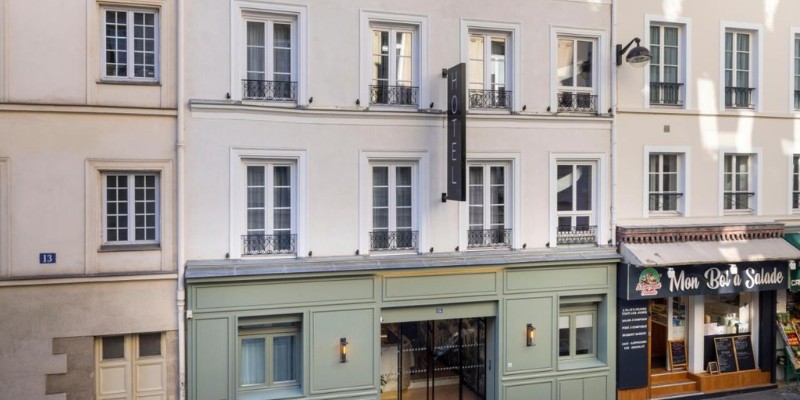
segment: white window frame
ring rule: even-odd
[[[124,358],[103,360],[103,337],[95,337],[95,361],[96,391],[98,400],[111,399],[117,399],[121,394],[117,392],[104,394],[102,380],[108,370],[123,369],[126,391],[122,398],[132,398],[147,397],[157,395],[166,396],[167,390],[166,345],[166,335],[161,331],[160,336],[160,354],[151,356],[139,356],[139,334],[115,335],[109,335],[109,337],[120,336],[124,338],[123,344]],[[138,378],[137,376],[142,367],[160,366],[161,370],[161,387],[157,389],[145,389],[137,392]]]
[[[586,302],[588,303],[568,304],[560,304],[559,309],[558,318],[556,326],[556,336],[559,344],[558,357],[559,362],[592,359],[598,359],[599,327],[598,318],[600,306],[599,302]],[[593,340],[591,353],[578,355],[576,354],[577,336],[576,317],[579,315],[592,315]],[[560,356],[560,319],[563,317],[569,317],[569,355]]]
[[[428,79],[423,79],[428,70],[428,18],[424,16],[387,13],[368,11],[361,9],[360,14],[360,23],[359,92],[359,100],[361,107],[394,108],[409,108],[409,106],[385,104],[370,105],[371,92],[369,87],[372,83],[372,48],[373,32],[376,28],[389,29],[396,29],[413,32],[413,51],[412,86],[417,87],[417,103],[413,109],[427,108],[430,97],[428,93],[429,88]],[[393,52],[389,52],[391,59]]]
[[[302,366],[303,330],[302,317],[289,315],[290,316],[268,316],[256,319],[263,320],[265,324],[290,322],[296,324],[289,326],[271,326],[263,328],[248,330],[240,318],[237,328],[236,345],[237,356],[236,365],[236,387],[238,393],[257,392],[263,392],[277,394],[292,394],[301,390],[303,370]],[[265,384],[242,385],[242,339],[265,339]],[[272,382],[272,345],[274,337],[293,336],[295,347],[293,356],[295,360],[294,370],[295,380],[290,381]]]
[[[650,35],[650,26],[655,25],[675,27],[679,28],[679,81],[683,83],[682,98],[683,104],[680,109],[690,109],[694,106],[692,98],[693,88],[691,80],[692,52],[692,29],[691,18],[646,14],[644,19],[643,42],[649,45],[651,40]],[[649,67],[644,67],[644,84],[642,89],[643,95],[643,108],[648,109],[651,107],[650,100],[650,72]],[[677,106],[669,106],[674,109]],[[654,105],[656,108],[660,105]]]
[[[243,20],[242,26],[244,30],[241,34],[245,41],[244,46],[245,51],[241,73],[242,79],[248,79],[247,44],[247,25],[251,22],[264,24],[264,42],[265,54],[264,67],[265,81],[275,81],[274,54],[274,26],[276,23],[290,26],[290,39],[291,43],[290,68],[291,72],[289,82],[297,82],[297,50],[298,37],[297,28],[298,25],[296,15],[288,14],[258,13],[244,11],[242,16]],[[260,98],[255,101],[265,101]],[[280,101],[283,99],[277,98],[276,100]]]
[[[687,146],[645,146],[643,161],[642,202],[643,200],[642,215],[643,218],[656,217],[674,217],[678,216],[685,217],[690,216],[691,193],[687,189],[691,187],[691,172],[690,168],[691,148]],[[678,156],[678,191],[683,193],[679,200],[677,213],[673,211],[661,212],[651,212],[649,209],[649,157],[653,154],[674,154]]]
[[[243,162],[244,173],[247,178],[250,167],[263,168],[264,172],[264,231],[263,235],[277,236],[276,231],[274,214],[276,207],[274,199],[276,186],[274,180],[274,169],[280,167],[288,167],[290,176],[290,227],[289,232],[292,236],[297,234],[296,221],[297,223],[297,208],[296,199],[297,177],[296,173],[297,169],[294,161],[279,160],[251,159],[244,159]],[[246,183],[245,204],[245,230],[240,234],[245,235],[250,235],[249,221],[248,217],[249,205],[249,193],[246,191],[251,187]]]
[[[719,163],[718,202],[719,216],[738,215],[762,215],[762,203],[761,199],[762,187],[762,156],[760,148],[746,150],[732,149],[721,149],[719,152]],[[746,210],[726,210],[724,207],[724,198],[725,168],[724,169],[725,156],[729,155],[744,156],[749,156],[749,188],[754,194],[750,199],[750,209]]]
[[[429,198],[430,188],[429,177],[423,171],[430,171],[429,153],[425,151],[394,152],[390,151],[360,151],[358,173],[359,189],[359,235],[359,254],[390,255],[398,253],[398,251],[384,250],[370,252],[370,242],[369,233],[373,231],[372,210],[372,176],[373,166],[385,166],[389,165],[402,166],[412,166],[412,230],[417,231],[417,252],[421,252],[428,248],[430,230],[429,213],[429,203],[422,200]],[[399,251],[407,254],[410,250]]]
[[[789,42],[789,73],[788,80],[791,84],[787,85],[789,90],[789,103],[788,105],[790,114],[795,114],[800,113],[800,107],[795,107],[795,89],[796,85],[800,85],[800,75],[795,75],[795,61],[800,62],[800,56],[795,48],[795,41],[800,41],[800,27],[790,27]]]
[[[759,113],[762,109],[763,103],[763,91],[762,87],[763,77],[763,33],[764,29],[762,24],[744,23],[739,22],[721,21],[720,26],[719,91],[719,110],[724,111],[745,113],[754,111]],[[750,87],[755,88],[755,93],[754,100],[755,104],[754,109],[743,109],[726,107],[725,100],[725,36],[727,32],[750,33]]]
[[[296,102],[270,102],[271,106],[280,105],[291,107],[308,105],[308,7],[246,0],[232,0],[230,14],[231,39],[230,54],[231,65],[230,84],[231,99],[235,101],[242,101],[242,79],[246,78],[247,59],[246,54],[247,36],[246,38],[247,21],[293,21],[292,80],[297,82]],[[269,47],[270,43],[264,43]]]
[[[288,258],[301,257],[307,252],[307,225],[306,221],[307,211],[307,155],[305,150],[277,150],[230,148],[230,188],[231,200],[229,211],[229,255],[231,259],[241,259],[243,255],[241,237],[247,230],[247,165],[255,165],[267,163],[292,164],[293,168],[292,174],[294,187],[293,210],[292,218],[293,234],[297,235],[295,254],[265,255],[247,255],[246,258],[273,257],[284,257]]]
[[[503,187],[503,197],[505,201],[503,204],[503,211],[504,217],[503,226],[505,230],[511,230],[513,239],[514,232],[509,223],[511,220],[509,211],[510,207],[508,203],[511,198],[509,181],[510,163],[506,162],[479,161],[468,161],[466,169],[467,171],[467,199],[466,203],[469,217],[469,209],[472,208],[472,200],[470,196],[470,188],[473,184],[469,179],[470,175],[469,170],[473,167],[483,167],[482,176],[483,183],[481,184],[483,196],[481,203],[483,210],[483,223],[480,229],[484,231],[493,229],[491,221],[491,212],[493,204],[491,201],[491,188],[493,185],[491,182],[491,169],[499,167],[504,169],[503,176],[504,180]],[[468,239],[467,250],[486,250],[485,246],[470,247]],[[471,230],[470,222],[468,216],[467,227],[467,231]],[[499,243],[495,247],[502,248]]]
[[[796,194],[800,199],[800,154],[794,153],[789,156],[789,175],[790,179],[789,186],[789,214],[800,214],[800,203],[796,208],[794,199]],[[793,190],[795,186],[799,187],[797,191]],[[796,169],[799,173],[794,173]]]
[[[610,86],[608,75],[610,66],[608,33],[603,30],[580,29],[567,27],[551,26],[550,31],[550,64],[551,68],[550,77],[550,109],[554,114],[558,109],[558,93],[562,88],[559,83],[557,75],[558,49],[558,39],[563,38],[573,38],[583,40],[594,40],[593,79],[592,94],[597,96],[596,105],[596,112],[602,115],[610,102],[606,88]]]
[[[160,82],[161,47],[160,43],[161,39],[161,10],[156,7],[135,7],[113,6],[102,6],[100,9],[100,61],[101,63],[100,68],[101,80],[106,81],[137,82]],[[126,12],[126,29],[128,33],[126,48],[127,66],[127,76],[110,76],[106,74],[107,51],[106,44],[106,11]],[[154,77],[135,77],[134,60],[134,44],[133,13],[137,12],[150,13],[154,15]]]
[[[399,167],[407,167],[411,169],[411,225],[410,230],[419,234],[418,229],[418,214],[419,202],[418,198],[419,186],[419,173],[416,161],[404,161],[372,160],[370,166],[370,172],[374,173],[374,167],[384,167],[388,168],[388,225],[387,229],[389,233],[393,232],[397,232],[396,219],[397,208],[396,201],[396,169]],[[374,208],[373,197],[370,196],[369,216],[370,220],[370,232],[375,232],[373,213]],[[398,250],[380,249],[381,253],[396,251]],[[418,247],[412,251],[419,251]],[[399,250],[408,252],[413,250]],[[369,187],[374,188],[374,184]]]
[[[606,173],[607,163],[607,155],[599,153],[550,153],[549,216],[549,241],[550,247],[557,247],[558,224],[557,197],[557,168],[559,164],[594,164],[594,174],[593,183],[594,192],[593,201],[593,218],[596,228],[596,244],[605,243],[609,237],[607,230],[608,223],[605,211],[608,200],[606,199],[608,183],[608,178]]]
[[[506,82],[505,86],[512,94],[510,111],[521,112],[523,104],[523,92],[520,61],[521,57],[521,45],[520,40],[522,28],[520,23],[515,23],[462,19],[460,28],[461,34],[460,60],[469,66],[469,41],[472,34],[497,37],[502,36],[506,38]],[[486,88],[488,80],[484,77],[484,87]],[[488,59],[484,57],[485,66]],[[489,70],[485,67],[485,73]],[[485,112],[485,109],[478,109]]]
[[[135,172],[106,170],[101,172],[102,182],[102,229],[103,245],[106,246],[150,245],[154,245],[160,243],[161,219],[161,187],[160,178],[158,172],[140,171]],[[108,203],[107,192],[107,177],[111,175],[118,176],[126,176],[128,184],[126,189],[128,195],[126,200],[127,206],[126,214],[128,221],[127,231],[128,239],[124,241],[118,240],[110,242],[107,236],[108,231],[107,220]],[[135,220],[137,215],[135,211],[136,202],[135,193],[135,180],[136,176],[153,176],[155,179],[155,238],[154,240],[135,240],[135,233],[136,227]]]

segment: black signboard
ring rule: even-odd
[[[684,339],[677,340],[669,340],[669,350],[670,364],[673,368],[687,365],[686,343]]]
[[[714,340],[715,351],[720,372],[722,373],[733,372],[737,371],[736,357],[732,337],[721,337]]]
[[[750,335],[733,336],[733,338],[738,368],[739,371],[756,369],[756,367],[753,352],[752,340]]]
[[[448,118],[447,125],[447,200],[466,201],[466,78],[466,63],[460,63],[448,70],[447,77]]]
[[[618,389],[629,389],[647,387],[648,381],[648,301],[644,300],[630,301],[619,299],[617,325],[618,330],[617,351],[617,383]]]
[[[731,274],[729,264],[715,265],[691,265],[674,267],[674,278],[669,278],[668,268],[660,267],[639,267],[631,265],[624,265],[619,270],[619,297],[630,300],[682,296],[734,293],[752,291],[779,290],[788,288],[788,266],[785,262],[738,263],[738,274]]]

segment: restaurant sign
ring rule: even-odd
[[[674,266],[674,273],[671,277],[666,267],[640,267],[622,264],[618,270],[618,279],[619,297],[628,300],[670,297],[675,296],[714,294],[736,293],[740,292],[787,289],[789,280],[788,268],[785,262],[764,262],[760,263],[741,263],[737,265],[738,273],[732,274],[729,264]]]

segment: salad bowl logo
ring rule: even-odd
[[[662,287],[661,282],[661,275],[653,268],[645,268],[640,275],[638,283],[635,290],[640,292],[641,296],[652,296],[657,295],[659,289]]]

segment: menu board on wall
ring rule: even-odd
[[[735,351],[738,368],[739,371],[756,369],[756,367],[753,353],[752,340],[750,335],[734,336],[733,338]]]
[[[617,322],[618,334],[617,347],[617,358],[618,374],[617,385],[618,389],[629,389],[646,387],[648,383],[648,300],[630,301],[619,299],[618,304],[618,317]]]
[[[684,339],[677,340],[669,340],[669,349],[670,364],[673,368],[687,365],[686,343]]]
[[[720,337],[718,338],[714,338],[715,351],[720,372],[723,373],[732,372],[736,372],[738,369],[736,361],[735,347],[734,346],[733,338],[729,337]]]

